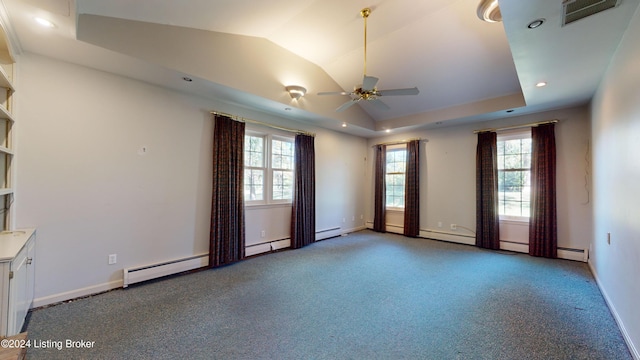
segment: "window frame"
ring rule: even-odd
[[[390,211],[405,212],[404,201],[405,193],[406,189],[406,185],[404,186],[402,191],[403,201],[402,200],[403,206],[401,207],[393,206],[389,206],[387,201],[388,191],[388,186],[387,175],[402,175],[404,181],[406,181],[406,169],[407,161],[406,157],[407,149],[406,144],[396,144],[387,146],[386,151],[385,174],[384,172],[385,180],[385,204],[386,210]],[[404,164],[404,172],[397,172],[387,173],[387,166],[390,153],[395,152],[401,152],[401,151],[405,153]]]
[[[293,188],[295,180],[295,137],[288,137],[276,134],[268,135],[269,139],[269,165],[268,167],[270,184],[269,185],[269,191],[268,202],[271,204],[292,204],[293,200]],[[272,148],[274,139],[276,141],[287,142],[292,144],[292,151],[291,158],[292,164],[291,169],[281,168],[275,168],[273,165],[273,158],[274,154]],[[292,184],[291,187],[291,198],[287,199],[274,199],[274,172],[277,171],[290,172]]]
[[[293,201],[293,188],[290,199],[273,199],[274,191],[273,192],[274,181],[274,171],[290,171],[292,180],[295,181],[295,157],[293,161],[292,169],[277,168],[273,169],[273,140],[279,141],[288,142],[295,146],[295,137],[260,129],[260,130],[245,128],[245,136],[261,137],[263,140],[263,167],[258,167],[244,166],[243,173],[248,169],[261,169],[264,171],[263,176],[262,189],[263,199],[259,200],[248,200],[245,193],[244,206],[249,207],[277,205],[291,205]],[[244,190],[244,179],[243,181],[243,192]],[[243,154],[244,157],[244,149]]]
[[[525,139],[531,139],[531,128],[527,128],[525,129],[521,129],[499,132],[497,135],[497,148],[499,148],[499,143],[510,140]],[[500,185],[498,190],[499,204],[499,220],[502,221],[517,222],[521,223],[524,222],[528,223],[530,220],[530,216],[522,216],[501,214],[500,210],[502,206],[502,202],[500,194]],[[513,172],[529,171],[529,194],[531,190],[530,185],[531,163],[531,159],[529,159],[529,167],[515,168],[505,170],[500,168],[499,159],[499,155],[496,160],[498,169],[497,168],[498,176],[498,184],[500,184],[502,178],[501,174],[506,171]],[[532,156],[532,150],[530,149],[529,155]],[[531,204],[529,199],[528,201],[529,205],[529,210]],[[524,193],[521,189],[520,194]],[[521,205],[524,201],[520,201]]]
[[[258,132],[253,131],[245,130],[245,145],[246,147],[247,136],[252,137],[257,137],[262,138],[262,166],[247,166],[246,161],[245,161],[243,169],[243,190],[244,202],[245,206],[249,205],[261,205],[266,204],[267,195],[265,190],[266,190],[265,182],[268,175],[267,172],[267,163],[266,159],[267,151],[267,143],[266,134]],[[252,200],[248,199],[248,195],[245,190],[245,183],[246,177],[245,177],[247,169],[254,170],[263,170],[262,193],[262,199],[258,200]],[[246,148],[243,151],[243,157],[246,156],[245,152]]]

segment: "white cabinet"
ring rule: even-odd
[[[32,304],[34,295],[35,229],[26,229],[27,230],[4,231],[0,233],[0,336],[11,336],[17,334],[21,331],[26,315]]]

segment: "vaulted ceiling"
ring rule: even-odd
[[[485,23],[476,16],[477,0],[300,0],[296,1],[218,0],[143,0],[2,0],[8,15],[8,33],[17,45],[13,52],[27,51],[119,74],[162,86],[317,125],[368,137],[377,136],[387,129],[396,131],[443,126],[505,117],[587,103],[591,98],[619,43],[640,0],[621,0],[618,6],[562,27],[562,0],[499,0],[503,23]],[[351,91],[362,82],[364,69],[364,22],[359,11],[366,7],[373,9],[367,20],[366,74],[380,78],[378,89],[418,87],[419,95],[381,97],[390,108],[385,110],[364,100],[340,113],[334,110],[350,98],[346,96],[319,96],[320,91]],[[286,85],[302,85],[308,90],[306,96],[294,101],[285,90]],[[57,26],[49,29],[35,27],[33,17],[49,18]],[[545,19],[542,26],[531,30],[526,26],[535,19]],[[534,85],[542,80],[548,85],[540,88]]]

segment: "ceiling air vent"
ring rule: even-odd
[[[565,0],[563,3],[563,26],[584,18],[617,6],[621,0]]]

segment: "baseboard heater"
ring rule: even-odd
[[[248,245],[245,248],[245,256],[247,257],[267,252],[279,250],[285,248],[290,247],[291,243],[290,238],[284,238],[282,239],[272,240],[254,244]]]
[[[566,259],[571,260],[577,261],[588,262],[589,260],[589,248],[580,249],[566,248],[558,247],[557,252],[558,258]]]
[[[143,266],[124,269],[124,276],[123,287],[125,288],[132,284],[158,278],[204,267],[208,266],[208,253],[204,254],[196,255],[184,258]]]
[[[341,235],[340,231],[341,232],[342,228],[338,226],[338,227],[329,228],[316,231],[316,241],[324,240],[330,238],[335,237]]]
[[[455,234],[451,232],[424,229],[420,229],[420,237],[449,242],[470,245],[475,245],[475,235]],[[589,258],[589,248],[581,249],[558,247],[557,252],[557,257],[561,259],[588,262]],[[509,251],[525,253],[529,252],[528,244],[510,241],[500,240],[500,249]],[[401,234],[403,233],[402,226],[386,224],[387,232]],[[366,224],[368,229],[372,229],[374,223],[369,221]]]
[[[577,261],[588,262],[589,258],[589,248],[581,249],[567,248],[561,247],[557,247],[557,257],[561,259]],[[525,253],[529,253],[529,245],[525,243],[521,243],[517,242],[501,240],[500,243],[501,244],[500,249],[510,251]]]

